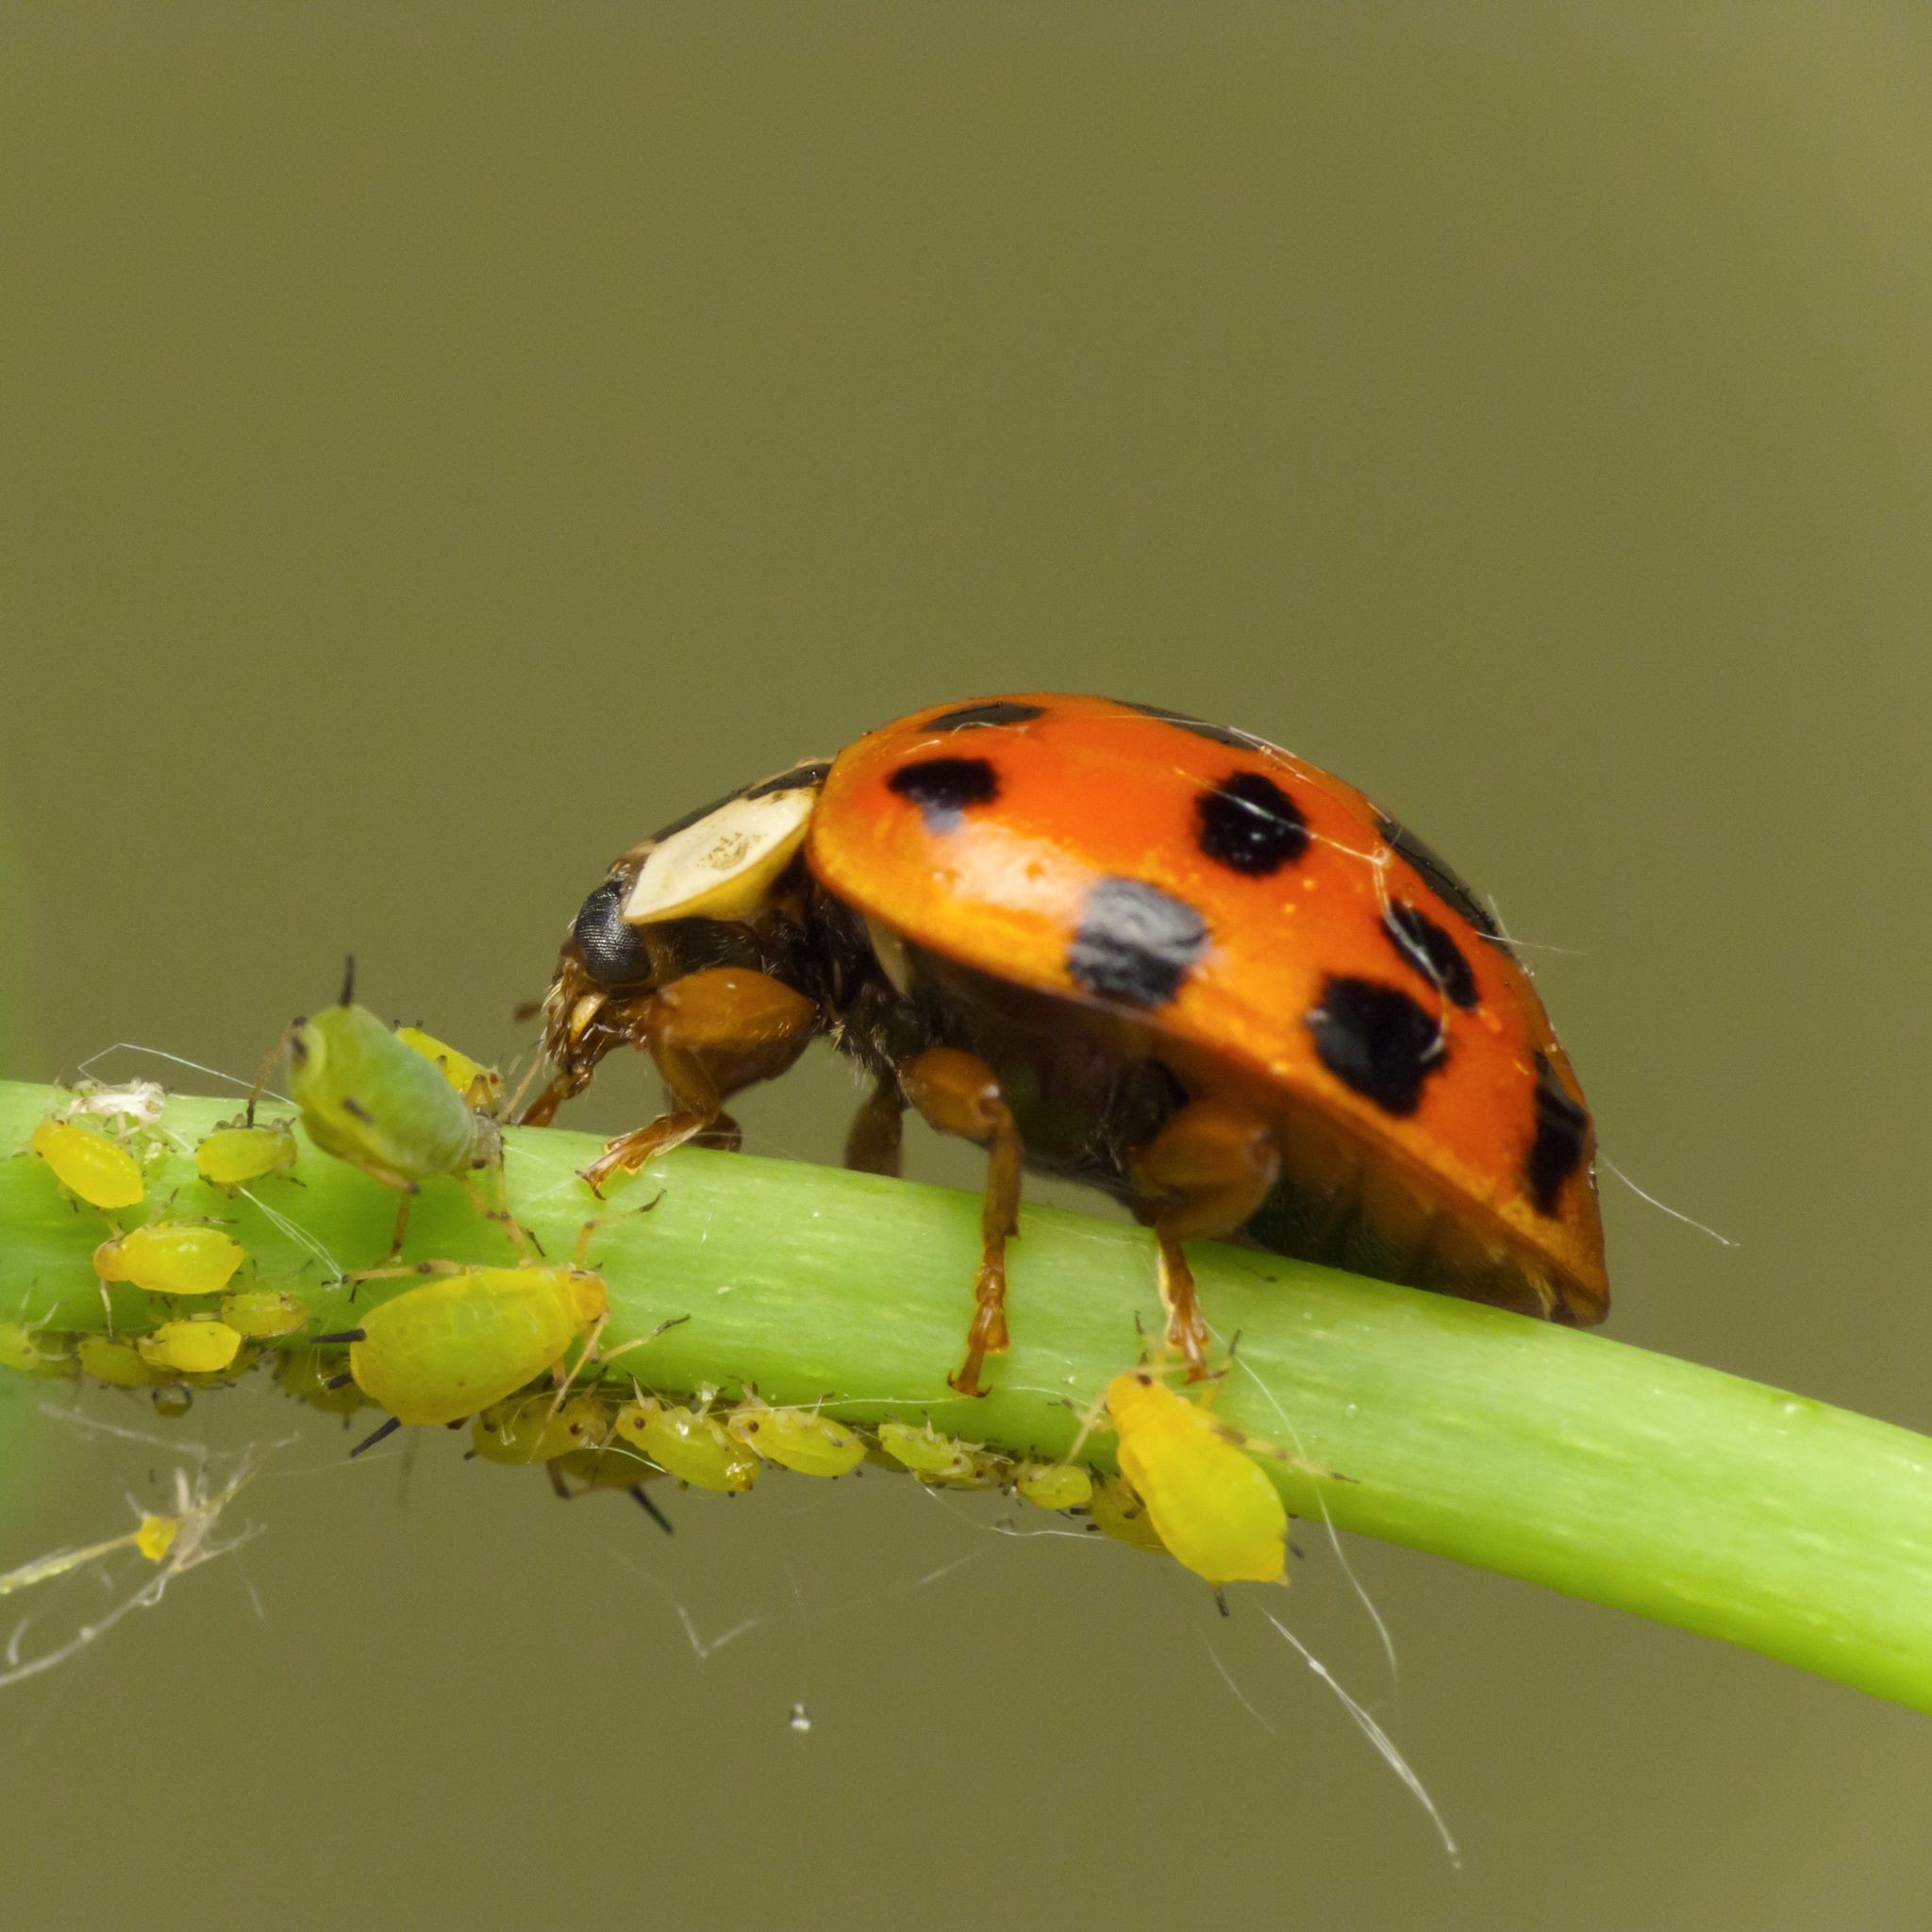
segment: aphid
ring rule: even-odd
[[[629,1444],[609,1440],[613,1419],[597,1397],[587,1393],[570,1398],[559,1408],[550,1395],[514,1397],[481,1413],[472,1423],[472,1454],[487,1460],[508,1464],[543,1464],[556,1494],[571,1501],[595,1488],[625,1488],[667,1534],[673,1527],[641,1487],[664,1474]],[[570,1479],[584,1485],[573,1491]]]
[[[288,1394],[324,1412],[346,1416],[364,1407],[367,1400],[350,1376],[337,1374],[341,1357],[311,1346],[290,1348],[277,1353],[274,1370],[275,1381]]]
[[[390,1253],[400,1253],[412,1202],[425,1181],[443,1174],[458,1178],[480,1211],[502,1223],[513,1242],[527,1256],[535,1247],[508,1209],[500,1132],[491,1117],[466,1105],[435,1064],[404,1041],[369,1010],[353,1004],[353,961],[349,962],[340,1004],[292,1023],[286,1037],[290,1058],[290,1086],[311,1141],[402,1195]],[[486,1169],[493,1174],[493,1200],[485,1200],[474,1176]]]
[[[138,1338],[135,1345],[143,1361],[154,1367],[198,1374],[220,1374],[233,1364],[241,1349],[242,1337],[235,1328],[217,1319],[185,1319],[165,1322],[151,1333]]]
[[[500,1071],[485,1065],[417,1027],[398,1024],[394,1029],[395,1038],[436,1066],[449,1086],[471,1108],[494,1114],[503,1103],[505,1085]]]
[[[628,1442],[671,1475],[691,1486],[715,1491],[741,1492],[753,1487],[760,1464],[757,1455],[734,1439],[716,1416],[648,1396],[622,1406],[613,1424],[613,1440]]]
[[[133,1156],[103,1133],[69,1121],[44,1119],[36,1125],[30,1137],[30,1149],[50,1168],[64,1190],[104,1212],[140,1206],[145,1195],[142,1169]]]
[[[201,1224],[162,1222],[151,1223],[103,1241],[93,1253],[93,1266],[102,1282],[126,1281],[146,1291],[170,1295],[197,1295],[223,1292],[247,1255],[242,1244],[219,1229]]]
[[[1211,1583],[1280,1580],[1286,1566],[1287,1513],[1279,1491],[1250,1456],[1248,1438],[1165,1385],[1153,1371],[1143,1368],[1116,1376],[1106,1391],[1106,1407],[1117,1431],[1120,1470],[1143,1504],[1157,1534],[1178,1561]]]
[[[1020,1465],[1013,1483],[1018,1496],[1041,1509],[1059,1511],[1086,1507],[1092,1498],[1092,1478],[1086,1468],[1071,1463],[1047,1463],[1028,1459]]]
[[[98,1335],[87,1335],[77,1343],[76,1356],[79,1371],[109,1385],[127,1388],[158,1387],[176,1381],[179,1372],[147,1360],[135,1345]]]
[[[545,1464],[554,1491],[563,1500],[573,1500],[596,1489],[616,1488],[625,1490],[665,1534],[672,1534],[675,1527],[644,1488],[668,1474],[629,1442],[612,1440],[598,1444],[571,1450]],[[583,1489],[572,1491],[570,1481],[581,1482]]]
[[[574,1396],[559,1407],[550,1394],[513,1397],[479,1412],[471,1423],[472,1451],[479,1458],[503,1464],[528,1465],[548,1462],[579,1450],[597,1447],[609,1430],[609,1418],[594,1396]]]
[[[603,1278],[578,1266],[527,1264],[515,1268],[468,1268],[445,1261],[426,1261],[408,1272],[433,1277],[372,1308],[356,1330],[315,1338],[320,1343],[349,1343],[349,1374],[362,1392],[390,1413],[391,1420],[357,1448],[358,1453],[403,1424],[436,1425],[459,1421],[502,1401],[558,1366],[572,1347],[608,1318],[609,1298]]]
[[[240,1120],[216,1127],[198,1143],[195,1152],[196,1170],[207,1183],[231,1194],[252,1184],[290,1173],[297,1163],[298,1146],[289,1123],[279,1120],[251,1124]]]
[[[275,1340],[300,1330],[308,1320],[308,1310],[299,1299],[286,1292],[265,1289],[234,1291],[225,1295],[220,1305],[221,1319],[242,1336],[256,1341]]]
[[[1097,1473],[1093,1477],[1088,1509],[1094,1527],[1111,1539],[1152,1553],[1167,1555],[1167,1549],[1142,1501],[1122,1476]]]
[[[614,1141],[586,1174],[593,1185],[724,1124],[732,1094],[787,1071],[813,1037],[828,1038],[875,1082],[846,1143],[849,1165],[896,1173],[904,1108],[989,1152],[974,1309],[954,1387],[977,1393],[986,1358],[1007,1348],[1006,1245],[1015,1231],[1023,1165],[1107,1188],[1152,1228],[1170,1340],[1200,1380],[1208,1341],[1184,1245],[1240,1233],[1277,1251],[1577,1324],[1600,1321],[1607,1305],[1590,1114],[1535,991],[1481,899],[1421,840],[1356,789],[1258,738],[1156,708],[1091,697],[1035,693],[925,709],[691,814],[622,854],[575,915],[543,1004],[545,1047],[558,1072],[525,1118],[546,1123],[617,1046],[648,1051],[671,1092],[667,1113]]]
[[[865,1457],[866,1443],[854,1430],[813,1410],[795,1407],[774,1407],[750,1393],[727,1417],[725,1426],[734,1438],[765,1458],[802,1474],[835,1478],[848,1473]]]
[[[877,1446],[887,1457],[928,1484],[958,1488],[1000,1488],[1008,1473],[1005,1461],[979,1446],[940,1435],[928,1422],[918,1427],[896,1419],[889,1419],[876,1425]]]
[[[42,1377],[68,1377],[76,1374],[78,1365],[74,1353],[72,1338],[13,1321],[0,1322],[0,1367]]]

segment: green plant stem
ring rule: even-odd
[[[1218,1409],[1232,1423],[1347,1479],[1324,1479],[1264,1458],[1294,1510],[1725,1639],[1916,1707],[1932,1710],[1932,1441],[1878,1421],[1595,1337],[1255,1252],[1205,1245],[1192,1253],[1204,1302],[1219,1334],[1241,1338]],[[990,1396],[959,1399],[943,1379],[960,1355],[978,1249],[978,1201],[965,1194],[788,1162],[685,1150],[656,1163],[600,1207],[577,1177],[598,1142],[552,1128],[506,1135],[514,1210],[553,1257],[569,1256],[588,1216],[607,1215],[590,1247],[613,1300],[605,1349],[640,1342],[617,1367],[655,1389],[683,1392],[751,1382],[773,1402],[818,1402],[848,1421],[930,1417],[938,1429],[1017,1454],[1064,1455],[1096,1395],[1159,1328],[1151,1245],[1141,1231],[1075,1214],[1028,1208],[1009,1256],[1013,1350],[993,1363]],[[100,1327],[103,1305],[89,1260],[103,1217],[69,1205],[39,1159],[0,1158],[0,1314],[60,1328]],[[302,1294],[320,1331],[351,1325],[357,1311],[324,1265],[250,1203],[211,1193],[183,1152],[151,1171],[149,1199],[175,1216],[227,1215],[266,1281]],[[375,1265],[387,1251],[396,1195],[304,1142],[295,1183],[267,1182],[260,1197],[350,1270]],[[456,1182],[433,1181],[416,1205],[408,1254],[508,1264],[503,1232],[479,1217]],[[0,1157],[17,1153],[57,1091],[0,1082]],[[185,1150],[234,1105],[181,1096],[168,1102],[164,1130]],[[116,1322],[138,1332],[156,1313],[147,1296],[116,1289]],[[1098,1433],[1082,1455],[1110,1462],[1109,1439]],[[359,1305],[408,1285],[365,1283]]]

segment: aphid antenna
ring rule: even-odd
[[[346,1008],[354,1004],[356,974],[356,960],[353,953],[347,953],[344,959],[344,972],[338,1004]]]

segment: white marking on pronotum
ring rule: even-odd
[[[703,819],[648,848],[622,911],[626,924],[640,924],[695,916],[728,920],[747,917],[760,903],[768,887],[801,846],[817,797],[816,788],[805,785],[755,796],[735,797]]]

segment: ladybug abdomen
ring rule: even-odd
[[[997,1074],[1034,1170],[1097,1188],[1131,1205],[1127,1158],[1192,1098],[1237,1096],[1270,1119],[1282,1157],[1282,1178],[1241,1232],[1274,1252],[1403,1284],[1463,1296],[1533,1315],[1586,1324],[1602,1317],[1588,1283],[1571,1279],[1461,1204],[1440,1182],[1379,1153],[1348,1129],[1237,1068],[1185,1053],[1185,1073],[1162,1058],[1158,1031],[1091,1004],[1050,995],[962,967],[893,934],[880,933],[904,994],[868,1007],[871,1024],[847,1034],[846,1048],[876,1070],[931,1044],[971,1053]]]

